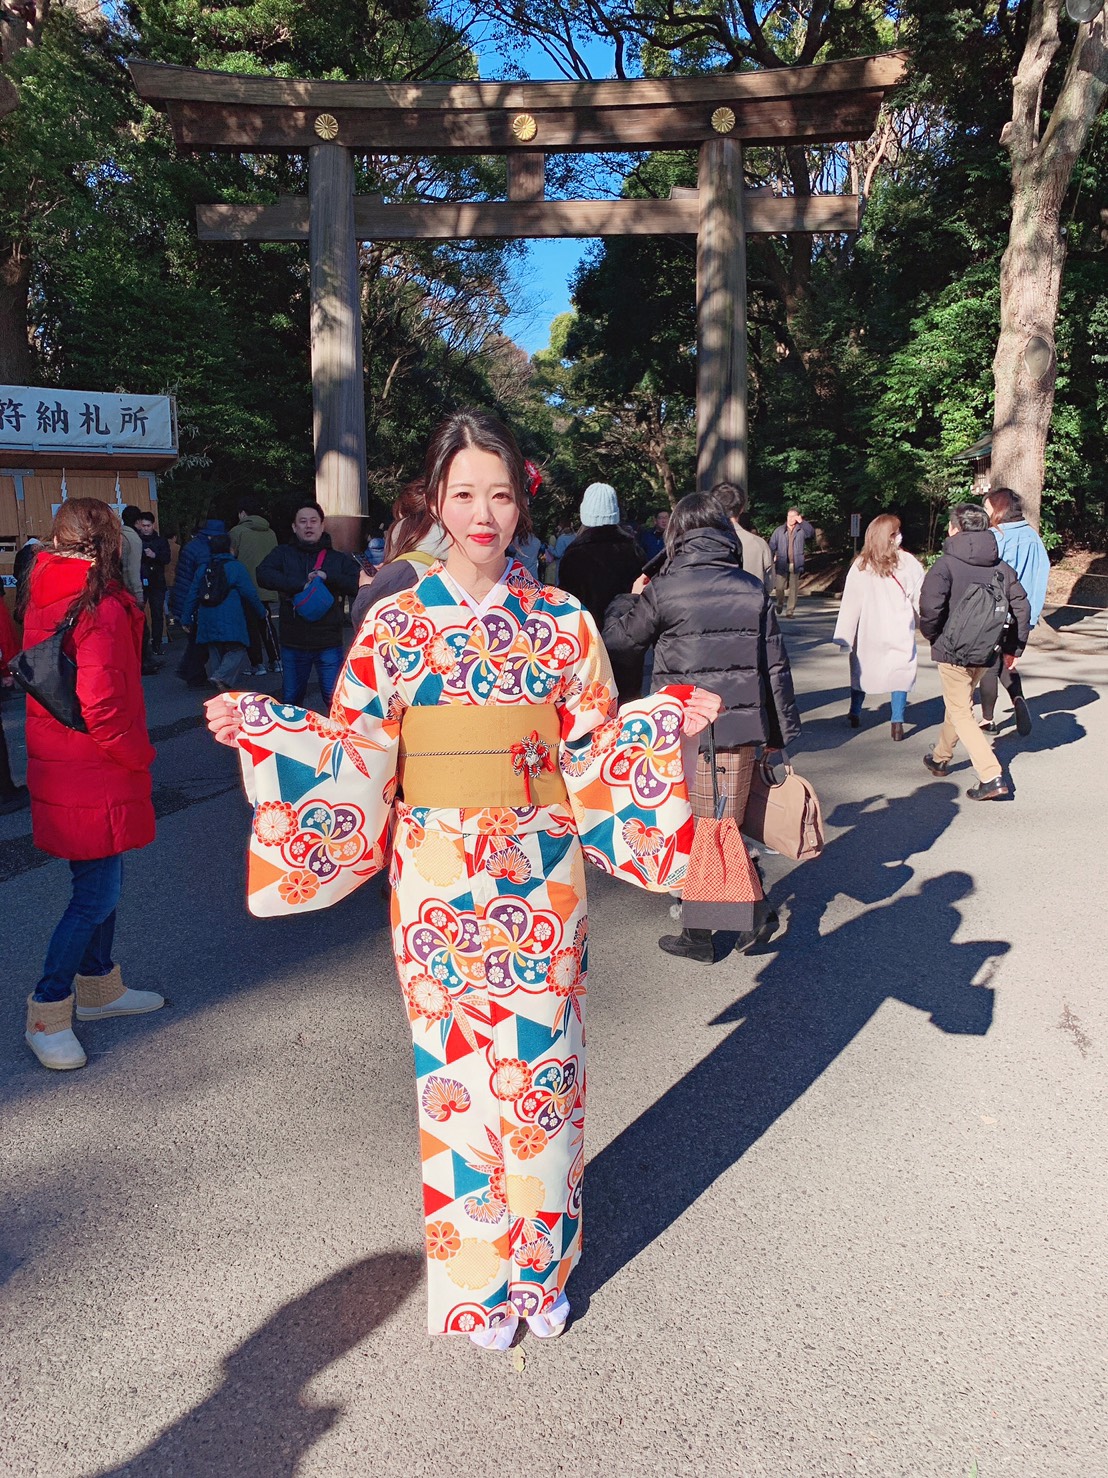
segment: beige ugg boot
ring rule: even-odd
[[[156,1011],[165,1004],[163,997],[155,992],[133,990],[123,985],[120,966],[115,965],[106,976],[76,976],[76,1015],[78,1020],[85,1021]]]
[[[83,1067],[88,1059],[72,1030],[74,998],[72,994],[57,1002],[37,1002],[32,994],[28,999],[25,1040],[42,1065],[53,1070],[67,1070]]]

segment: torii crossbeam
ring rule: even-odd
[[[199,236],[209,240],[308,240],[311,266],[311,339],[317,498],[330,516],[347,524],[346,541],[354,542],[366,511],[365,427],[357,248],[358,240],[505,238],[639,234],[697,235],[698,487],[722,480],[746,483],[747,431],[746,234],[857,230],[858,200],[850,196],[775,197],[743,191],[743,144],[813,144],[866,139],[873,131],[881,101],[905,74],[904,56],[896,53],[799,68],[689,78],[588,82],[380,83],[242,76],[131,60],[129,65],[139,96],[168,112],[178,148],[309,154],[309,194],[265,206],[198,206]],[[669,200],[547,201],[544,197],[545,153],[688,148],[699,147],[698,189]],[[354,194],[354,154],[367,152],[397,154],[504,153],[508,164],[507,202],[389,204]]]

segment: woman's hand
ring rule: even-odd
[[[719,694],[696,687],[685,703],[684,710],[683,733],[692,736],[701,732],[718,717],[722,707],[722,700]]]
[[[631,593],[636,596],[640,595],[650,582],[649,577],[642,573],[634,582],[631,589]]]
[[[225,693],[206,701],[205,706],[208,728],[218,743],[231,747],[237,747],[238,734],[244,729],[242,716],[236,704]]]

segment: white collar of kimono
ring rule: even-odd
[[[460,603],[471,609],[478,618],[482,617],[491,609],[502,604],[508,595],[507,578],[509,572],[515,562],[509,559],[500,581],[493,587],[482,601],[478,601],[461,587],[459,583],[451,576],[444,566],[441,571],[441,578]]]

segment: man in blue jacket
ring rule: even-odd
[[[1041,614],[1045,600],[1049,573],[1049,557],[1042,539],[1025,518],[1020,497],[1010,489],[1001,487],[990,491],[983,500],[998,545],[1001,560],[1013,568],[1027,596],[1030,608],[1030,628],[1034,628]],[[1018,734],[1025,737],[1032,731],[1032,718],[1023,694],[1021,676],[1016,669],[1005,665],[1000,654],[996,663],[981,679],[979,686],[982,715],[981,728],[991,734],[998,732],[994,717],[999,681],[1005,686],[1012,701]]]
[[[181,548],[167,604],[170,616],[185,629],[182,614],[196,576],[211,561],[211,537],[226,535],[225,523],[210,514],[206,520],[198,522],[192,538]],[[210,686],[205,674],[204,654],[199,650],[191,630],[188,634],[186,647],[176,673],[191,688],[206,688]]]
[[[775,529],[769,542],[775,570],[775,602],[777,613],[781,615],[787,592],[787,607],[783,613],[788,617],[794,617],[800,576],[804,569],[804,542],[813,536],[814,530],[797,508],[789,508],[784,524]]]

